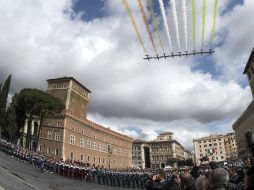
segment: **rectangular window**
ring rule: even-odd
[[[85,156],[81,155],[81,161],[83,161],[84,157]]]
[[[95,150],[96,148],[96,143],[94,141],[92,144],[92,149]]]
[[[98,151],[101,151],[101,144],[98,144]]]
[[[87,145],[90,150],[91,147],[91,142],[89,141],[87,141]]]
[[[74,154],[75,153],[71,152],[71,156],[70,156],[72,160],[74,158]]]
[[[102,145],[102,151],[105,152],[106,152],[106,146],[104,145]]]
[[[58,153],[58,149],[55,149],[55,155],[58,156],[59,152]]]
[[[55,139],[56,141],[60,141],[60,133],[61,132],[57,131],[55,133]]]
[[[52,140],[52,131],[50,130],[48,130],[48,139]]]
[[[70,137],[70,143],[74,145],[75,145],[75,137],[76,136],[72,135]]]
[[[80,147],[85,147],[85,139],[81,138],[80,139]]]
[[[90,159],[90,156],[88,156],[87,159],[88,163]]]
[[[56,127],[60,127],[60,123],[58,121],[56,124]]]

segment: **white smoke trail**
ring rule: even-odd
[[[165,10],[163,0],[158,0],[159,3],[162,16],[164,25],[166,32],[169,43],[171,50],[172,52],[173,48],[172,50],[172,45],[170,36],[169,29],[167,22]]]
[[[177,42],[178,46],[178,50],[180,53],[181,49],[180,44],[179,31],[179,27],[177,15],[176,6],[175,0],[171,0],[170,3],[171,1],[171,6],[173,17],[174,25],[176,33]]]
[[[182,5],[183,19],[184,28],[185,42],[185,47],[187,52],[188,46],[188,37],[187,30],[188,32],[187,25],[187,15],[186,4],[186,0],[182,0]]]

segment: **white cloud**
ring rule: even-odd
[[[233,11],[228,13],[220,18],[219,28],[227,31],[227,35],[225,37],[224,42],[221,47],[217,48],[216,57],[216,65],[220,69],[222,73],[221,78],[224,80],[235,80],[237,81],[246,80],[245,76],[242,75],[244,68],[254,44],[253,36],[254,30],[254,26],[249,19],[253,17],[253,13],[254,1],[250,0],[245,0],[243,5],[239,5],[234,7]]]
[[[50,0],[46,1],[1,1],[0,28],[1,33],[0,40],[0,80],[3,81],[10,72],[13,76],[12,85],[13,92],[25,87],[46,88],[46,79],[63,76],[72,76],[88,87],[92,92],[89,107],[90,117],[98,122],[136,138],[140,137],[147,139],[155,138],[160,131],[174,131],[177,139],[187,145],[193,140],[189,137],[206,135],[209,131],[207,125],[211,122],[219,121],[224,119],[237,117],[247,105],[251,99],[249,88],[242,88],[234,77],[239,77],[246,60],[241,58],[249,54],[253,30],[253,26],[245,18],[252,14],[253,2],[249,0],[242,6],[235,8],[234,13],[219,19],[219,28],[225,27],[230,31],[222,47],[217,48],[216,66],[224,74],[216,80],[211,74],[192,70],[191,66],[195,60],[188,58],[146,62],[142,60],[143,54],[128,17],[120,1],[106,1],[107,16],[84,23],[79,16],[72,12],[72,0],[62,0],[57,3]],[[142,18],[135,3],[131,3],[138,25],[143,25]],[[141,27],[141,32],[147,47],[151,47],[145,29]],[[237,20],[240,16],[244,29],[237,32]],[[239,48],[236,44],[241,44]],[[196,131],[194,126],[198,126]]]

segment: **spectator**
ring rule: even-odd
[[[229,175],[227,171],[225,169],[221,168],[217,168],[213,170],[210,175],[209,179],[210,189],[213,190],[225,190],[229,180]]]
[[[169,190],[181,190],[181,180],[178,174],[173,174],[172,177],[171,181],[169,185]]]
[[[181,176],[181,181],[183,190],[194,190],[195,188],[195,180],[191,175],[191,174],[187,172],[185,173]]]
[[[201,176],[197,178],[195,184],[195,186],[196,190],[209,190],[209,182],[208,178],[204,176]]]

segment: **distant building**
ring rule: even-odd
[[[129,137],[116,132],[87,119],[87,113],[89,98],[91,91],[84,86],[75,79],[71,77],[64,77],[62,78],[51,79],[47,80],[48,84],[46,92],[60,99],[65,105],[65,109],[62,113],[52,117],[47,117],[44,122],[40,136],[38,149],[42,152],[63,160],[71,160],[80,161],[84,163],[89,163],[90,165],[103,166],[106,168],[124,168],[132,166],[132,139]]]
[[[132,153],[133,165],[134,167],[147,168],[151,168],[156,169],[163,168],[168,165],[175,166],[178,160],[184,160],[191,157],[190,152],[186,151],[184,148],[178,141],[174,140],[174,134],[170,132],[164,132],[159,135],[155,140],[151,141],[147,141],[136,140],[133,142]]]
[[[247,145],[245,139],[245,135],[248,131],[252,136],[253,142],[254,140],[254,101],[252,100],[248,107],[246,109],[235,122],[233,125],[234,132],[235,130],[239,158],[244,158],[245,156],[249,156],[250,152],[247,147]],[[252,94],[253,98],[254,96],[254,48],[253,48],[243,73],[247,75]]]
[[[150,156],[149,152],[149,148],[146,142],[138,139],[133,141],[132,150],[132,161],[133,167],[142,169],[149,168],[150,168],[150,160],[149,156]]]
[[[194,155],[191,151],[185,150],[184,151],[184,158],[185,160],[192,159],[194,163]]]
[[[228,134],[224,135],[224,144],[226,156],[226,160],[229,161],[235,160],[236,159],[238,155],[237,150],[236,138],[234,133],[226,133]]]
[[[195,156],[195,161],[197,165],[200,165],[201,161],[204,157],[208,157],[209,161],[220,162],[234,160],[237,156],[237,151],[234,133],[229,133],[225,135],[216,135],[216,134],[201,138],[197,139],[193,139]]]

